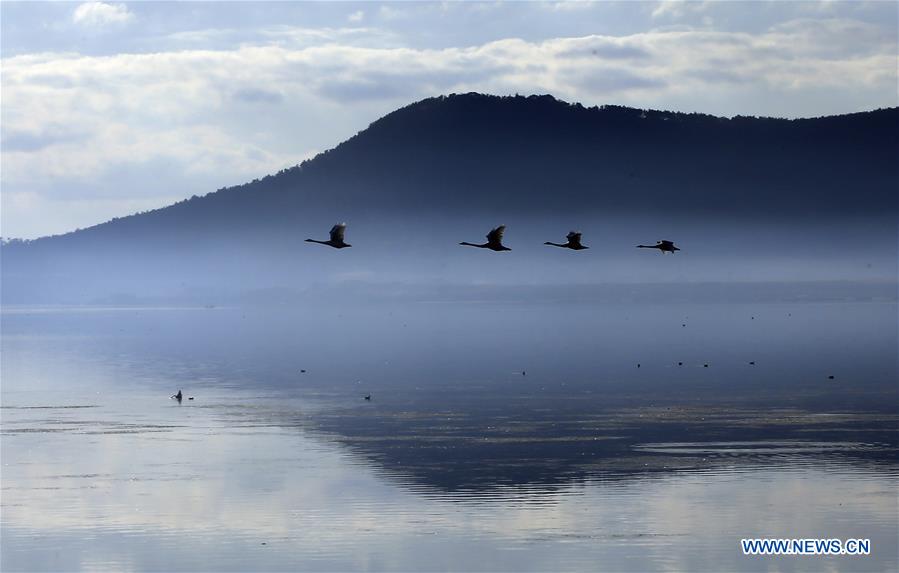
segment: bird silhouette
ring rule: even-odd
[[[510,251],[511,249],[502,245],[502,240],[505,229],[505,225],[500,225],[489,232],[486,236],[487,242],[483,244],[475,244],[467,242],[461,242],[458,244],[462,245],[490,249],[494,251]]]
[[[675,246],[673,242],[668,240],[659,240],[656,245],[649,246],[647,245],[637,245],[637,248],[648,248],[659,249],[663,253],[673,253],[682,249]]]
[[[335,225],[334,225],[330,231],[330,239],[327,241],[323,241],[312,239],[306,239],[305,242],[317,243],[330,246],[334,248],[341,249],[352,245],[345,243],[344,238],[346,227],[346,223],[340,223]]]
[[[568,242],[564,244],[560,244],[547,241],[543,244],[576,250],[588,249],[588,247],[581,244],[581,239],[582,233],[580,232],[572,231],[568,233],[567,238]]]
[[[172,396],[171,397],[171,398],[176,400],[180,403],[182,402],[183,396],[182,391],[179,389],[178,393]]]

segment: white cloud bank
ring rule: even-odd
[[[94,1],[81,4],[75,10],[72,17],[73,22],[77,24],[96,27],[113,24],[120,24],[125,23],[132,19],[133,15],[124,4],[112,4]]]
[[[109,210],[77,226],[99,222],[110,216],[127,214],[135,198],[163,205],[174,197],[205,193],[223,185],[240,183],[294,164],[356,132],[381,115],[420,98],[453,92],[547,93],[589,105],[609,103],[730,115],[740,114],[806,116],[848,112],[896,104],[896,40],[874,25],[848,20],[793,20],[758,34],[691,30],[658,30],[624,36],[589,36],[532,42],[511,38],[469,47],[418,49],[367,41],[364,34],[351,44],[341,40],[355,35],[335,29],[318,43],[272,42],[218,50],[195,49],[98,57],[49,53],[4,58],[2,183],[4,190],[4,234],[31,236],[68,230],[61,221],[30,211],[28,205],[47,205],[47,201],[102,200]],[[309,37],[303,29],[282,27],[262,37]],[[113,207],[116,198],[122,201],[122,211]],[[40,202],[22,199],[39,195]]]

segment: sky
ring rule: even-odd
[[[398,107],[434,95],[475,91],[500,95],[544,93],[589,106],[609,104],[730,116],[812,117],[897,106],[898,4],[894,2],[714,2],[342,2],[338,3],[0,2],[0,228],[2,237],[30,238],[67,232],[265,176],[298,163],[336,145]]]

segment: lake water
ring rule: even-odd
[[[899,567],[899,453],[897,398],[897,307],[894,301],[781,304],[601,304],[393,303],[295,308],[5,308],[2,317],[2,526],[0,567],[3,571],[450,570],[506,571],[785,570],[896,571]],[[747,557],[740,550],[741,537],[871,539],[869,556]],[[180,403],[168,397],[181,388],[186,398]]]

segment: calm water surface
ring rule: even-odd
[[[807,303],[803,304],[669,305],[414,304],[280,309],[5,309],[2,318],[2,524],[2,571],[33,570],[613,570],[821,570],[894,571],[899,568],[896,303]],[[871,538],[872,554],[866,557],[744,557],[738,545],[742,537]],[[181,405],[168,397],[180,388],[186,396]]]

